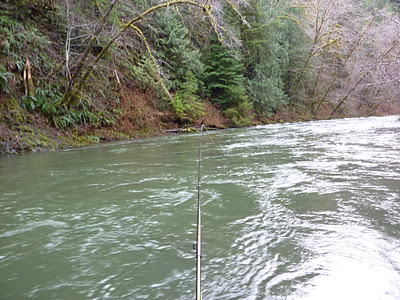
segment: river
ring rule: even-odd
[[[271,125],[203,133],[202,164],[203,255],[202,260],[203,299],[372,299],[400,299],[400,122],[398,116],[392,116]],[[197,165],[199,134],[168,136],[93,146],[74,150],[0,157],[0,299],[195,299],[195,252],[192,248],[196,238]]]

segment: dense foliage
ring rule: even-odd
[[[235,1],[219,0],[194,2],[187,0],[158,1],[148,0],[135,1],[129,0],[7,0],[0,2],[0,91],[13,96],[26,111],[39,113],[53,126],[63,129],[75,124],[91,124],[98,128],[118,123],[126,108],[121,100],[126,91],[139,90],[156,100],[155,108],[160,111],[169,111],[176,122],[193,124],[204,119],[206,102],[219,107],[235,126],[250,125],[255,116],[263,122],[279,114],[300,116],[304,118],[331,117],[338,113],[342,115],[373,115],[379,107],[386,107],[386,112],[399,106],[400,70],[398,36],[400,30],[399,13],[399,1],[335,0],[290,1],[262,0]]]

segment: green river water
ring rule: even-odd
[[[400,299],[400,122],[397,116],[272,125],[243,129],[216,131],[203,135],[202,187],[203,251],[202,263],[203,299],[372,299]],[[195,252],[192,246],[196,238],[197,165],[199,134],[187,134],[145,139],[93,146],[75,150],[0,157],[0,299],[195,299]]]

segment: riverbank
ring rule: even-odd
[[[398,11],[388,3],[383,6],[365,6],[348,1],[316,2],[318,11],[324,12],[332,23],[321,24],[321,30],[312,30],[313,26],[320,23],[319,15],[307,9],[295,12],[282,1],[273,7],[259,7],[255,2],[247,7],[238,7],[234,11],[248,16],[249,25],[259,29],[248,31],[243,25],[240,18],[232,19],[229,5],[218,12],[218,16],[230,16],[228,20],[216,18],[217,24],[211,27],[201,21],[204,16],[189,10],[178,14],[168,6],[192,6],[191,1],[152,6],[146,2],[109,4],[101,1],[77,1],[73,6],[67,1],[24,1],[10,0],[0,4],[0,154],[9,154],[80,147],[88,144],[160,135],[169,130],[179,132],[202,123],[214,128],[240,127],[253,125],[400,113],[397,76],[400,64],[394,63],[400,54],[396,36]],[[199,1],[200,12],[214,13],[218,11]],[[225,33],[219,36],[220,24],[230,24]],[[347,7],[337,15],[335,5]],[[322,37],[331,32],[328,44]],[[332,31],[333,24],[341,25]],[[355,19],[353,11],[360,12]],[[281,19],[282,14],[292,18]]]
[[[232,121],[224,116],[219,108],[209,103],[205,103],[205,113],[202,119],[195,124],[183,124],[178,122],[170,110],[159,111],[153,104],[154,99],[147,97],[135,102],[134,106],[124,106],[124,112],[118,116],[115,123],[107,126],[97,126],[93,124],[77,124],[62,130],[55,127],[47,119],[36,112],[27,112],[16,99],[8,95],[0,95],[0,154],[16,154],[40,151],[54,151],[85,146],[91,144],[101,143],[147,137],[196,131],[196,127],[202,122],[208,127],[218,129],[234,127]],[[329,115],[322,112],[317,118],[303,113],[288,112],[287,110],[281,110],[267,118],[253,118],[252,125],[308,121],[319,119],[326,119]],[[400,114],[400,111],[389,104],[383,105],[376,115]],[[356,116],[342,110],[341,113],[336,115],[336,119],[350,117],[363,117],[363,115]],[[331,110],[327,107],[326,112]]]
[[[35,112],[30,113],[23,109],[18,101],[14,97],[0,95],[0,155],[42,151],[54,151],[85,146],[91,144],[101,143],[147,137],[190,132],[195,132],[197,127],[203,122],[207,127],[215,129],[222,129],[234,127],[232,121],[224,116],[219,108],[205,102],[205,113],[202,119],[195,124],[183,124],[178,122],[169,110],[159,111],[146,101],[135,102],[135,109],[124,107],[124,113],[119,116],[115,123],[108,126],[96,126],[92,124],[77,124],[62,130],[55,127],[44,117]],[[257,119],[253,119],[253,125],[282,122],[295,121],[286,115],[276,116],[262,122]]]
[[[25,110],[15,98],[0,94],[0,154],[15,154],[40,151],[53,151],[86,146],[92,144],[162,135],[187,131],[199,124],[184,125],[177,122],[172,113],[167,110],[161,111],[151,105],[152,100],[137,101],[135,107],[124,107],[124,112],[120,114],[114,123],[107,126],[97,126],[91,123],[74,125],[62,130],[55,127],[44,117],[35,112],[30,113]],[[218,108],[209,104],[205,104],[205,116],[202,120],[208,127],[220,129],[231,127],[233,122],[223,116]]]

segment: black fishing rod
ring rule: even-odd
[[[201,166],[202,158],[201,154],[202,146],[202,135],[204,124],[202,124],[200,130],[199,154],[198,165],[198,181],[197,186],[198,194],[197,217],[197,228],[196,251],[196,300],[202,300],[201,283],[201,258],[202,254],[201,235]]]

